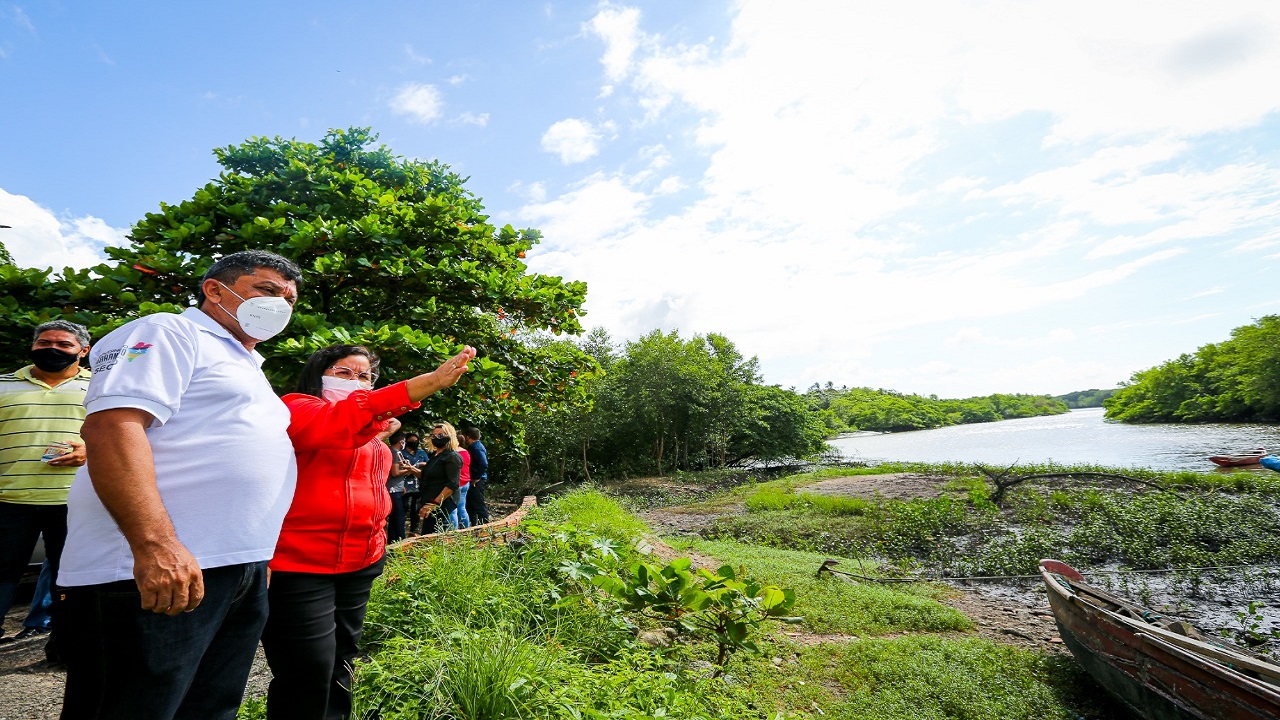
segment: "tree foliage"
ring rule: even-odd
[[[881,431],[901,431],[1056,414],[1069,411],[1067,405],[1061,400],[1042,395],[999,394],[963,399],[940,399],[934,396],[909,395],[882,389],[835,387],[828,382],[824,387],[817,384],[810,387],[805,396],[810,408],[819,414],[827,428],[832,432],[864,430]]]
[[[1105,403],[1107,418],[1128,422],[1169,422],[1280,421],[1280,316],[1264,316],[1252,324],[1233,329],[1230,340],[1201,347],[1193,354],[1186,354],[1155,367],[1137,372]]]
[[[808,457],[825,450],[824,429],[799,395],[790,390],[762,384],[756,358],[745,358],[728,338],[713,333],[688,339],[656,330],[618,349],[605,331],[595,329],[579,346],[596,361],[603,372],[588,378],[583,405],[564,408],[530,419],[527,428],[531,453],[525,472],[553,479],[602,477],[739,466],[751,461]]]
[[[1116,389],[1095,389],[1071,392],[1060,396],[1055,396],[1055,399],[1062,400],[1070,409],[1103,407],[1103,402],[1115,394]]]
[[[366,344],[383,357],[382,376],[391,383],[431,368],[466,344],[477,346],[479,356],[457,389],[430,398],[424,407],[429,416],[483,426],[499,445],[520,439],[520,416],[537,407],[556,408],[579,399],[582,384],[574,379],[594,371],[594,362],[572,344],[542,342],[543,337],[581,333],[579,318],[586,284],[528,272],[522,257],[541,238],[536,230],[491,225],[479,198],[464,188],[465,180],[442,163],[402,158],[380,145],[368,129],[331,130],[318,144],[278,138],[257,138],[213,152],[224,171],[189,199],[148,214],[132,228],[127,246],[105,250],[111,260],[86,271],[65,270],[62,274],[0,266],[7,332],[28,331],[39,320],[62,317],[88,325],[96,337],[132,318],[160,311],[178,312],[194,304],[197,281],[217,257],[244,249],[267,249],[296,261],[305,273],[295,317],[283,335],[259,347],[268,360],[263,368],[278,390],[290,390],[307,355],[333,342]],[[24,345],[7,343],[2,351],[26,350]]]

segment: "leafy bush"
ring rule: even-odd
[[[639,560],[618,576],[599,574],[592,579],[595,584],[620,601],[626,610],[662,620],[673,627],[688,633],[706,633],[717,644],[716,667],[722,672],[730,653],[739,650],[760,651],[753,637],[768,618],[790,623],[801,620],[787,615],[796,602],[793,590],[760,583],[754,578],[726,564],[714,573],[705,569],[694,570],[689,558],[677,558],[661,568]]]

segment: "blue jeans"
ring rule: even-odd
[[[469,528],[471,525],[470,519],[466,509],[466,500],[470,486],[470,482],[468,484],[460,486],[459,496],[457,502],[457,527],[462,528]]]
[[[267,618],[266,561],[203,569],[205,597],[196,610],[173,617],[142,610],[140,594],[133,580],[65,589],[61,621],[65,623],[61,648],[68,669],[61,720],[199,719],[233,720],[240,705],[258,643]]]
[[[52,571],[50,562],[46,559],[43,564],[34,592],[29,611],[23,622],[23,628],[42,629],[49,629],[51,622],[51,610],[53,602],[52,593]]]

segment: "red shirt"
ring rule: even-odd
[[[289,394],[282,398],[292,415],[288,432],[297,457],[298,481],[292,503],[286,515],[270,568],[281,571],[333,574],[350,572],[368,567],[384,555],[386,540],[385,526],[391,503],[385,484],[392,464],[392,452],[376,435],[386,429],[388,419],[420,406],[409,400],[405,382],[370,391],[358,390],[336,403],[305,394]]]
[[[459,482],[459,487],[466,486],[471,481],[470,466],[470,456],[467,450],[460,448],[456,451],[462,459],[462,463]]]

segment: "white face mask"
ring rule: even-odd
[[[291,318],[292,308],[286,299],[279,297],[263,296],[244,299],[219,280],[219,284],[242,301],[234,315],[243,330],[248,336],[260,341],[268,340],[281,332],[288,324]]]
[[[368,385],[359,380],[348,380],[326,375],[322,378],[322,398],[328,401],[336,402],[345,398],[353,391],[370,389]]]

